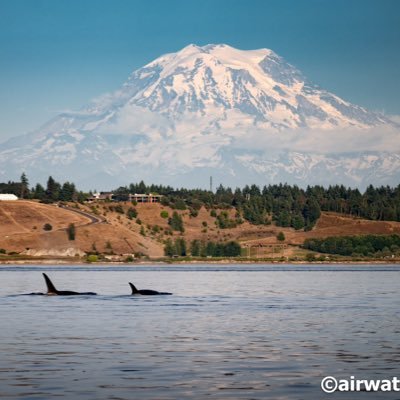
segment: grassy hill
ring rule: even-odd
[[[128,224],[119,223],[118,219],[110,218],[110,221],[93,222],[92,218],[78,213],[78,209],[73,207],[80,207],[83,212],[87,207],[75,205],[67,210],[55,205],[47,205],[32,201],[17,201],[15,202],[0,202],[0,248],[5,249],[8,253],[12,252],[23,253],[36,256],[48,255],[59,256],[71,256],[95,251],[120,254],[142,253],[154,257],[163,256],[163,246],[155,241],[143,237],[134,229],[130,229]],[[66,230],[70,224],[74,224],[76,228],[76,236],[74,241],[69,240]],[[52,225],[52,230],[47,232],[44,228],[45,223]]]
[[[13,252],[33,256],[72,257],[97,252],[111,257],[132,254],[158,258],[164,255],[164,243],[167,238],[183,237],[188,243],[195,239],[202,241],[226,242],[231,240],[238,241],[248,254],[254,257],[288,257],[306,254],[299,246],[305,239],[347,235],[374,234],[400,234],[400,222],[372,221],[324,211],[312,231],[296,231],[292,228],[283,228],[272,225],[254,225],[244,221],[235,227],[223,229],[217,220],[221,212],[225,212],[224,217],[227,221],[236,218],[234,209],[226,210],[208,210],[203,206],[195,216],[188,210],[175,210],[160,204],[138,204],[134,206],[129,202],[114,203],[108,202],[100,202],[89,204],[69,204],[67,208],[30,201],[0,202],[0,248],[5,249],[8,254]],[[184,232],[173,231],[168,222],[174,211],[182,217]],[[76,231],[75,240],[68,240],[67,229],[70,224],[74,224]],[[283,242],[278,241],[277,236],[280,231],[286,236]]]

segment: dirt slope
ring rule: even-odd
[[[31,254],[50,254],[61,255],[65,253],[69,255],[74,253],[87,252],[95,250],[102,252],[121,254],[141,253],[157,257],[163,255],[163,246],[153,240],[140,235],[139,229],[132,229],[119,223],[111,218],[111,222],[93,223],[91,219],[73,211],[73,207],[68,210],[52,205],[41,204],[33,201],[16,201],[14,202],[0,202],[0,247],[10,252],[25,252],[29,250]],[[71,222],[76,225],[76,237],[74,241],[68,240],[66,229]],[[51,231],[44,231],[43,226],[47,223],[51,224],[53,228]],[[84,210],[88,208],[80,206]]]
[[[283,228],[272,225],[266,226],[255,226],[246,222],[231,229],[219,229],[215,224],[216,219],[210,215],[210,211],[202,208],[196,217],[191,217],[188,210],[176,211],[183,217],[185,232],[170,232],[167,218],[161,217],[161,212],[166,211],[170,217],[174,211],[159,204],[139,204],[134,207],[138,214],[136,218],[128,219],[127,210],[134,206],[130,203],[98,203],[78,206],[80,210],[98,218],[93,218],[77,213],[72,204],[70,210],[51,205],[42,204],[32,201],[19,201],[12,202],[0,202],[0,248],[17,252],[29,251],[33,254],[49,253],[81,254],[85,252],[97,251],[103,253],[125,254],[140,253],[154,257],[163,257],[164,239],[182,236],[189,242],[194,239],[219,241],[238,240],[243,246],[272,245],[280,244],[276,238],[278,232],[283,231],[286,237],[284,244],[299,245],[307,238],[341,235],[368,234],[400,234],[400,222],[367,221],[333,213],[323,213],[315,228],[311,232],[295,231],[291,228]],[[76,225],[76,238],[73,242],[68,240],[66,229],[71,222]],[[47,223],[52,225],[53,231],[44,231],[43,227]],[[234,218],[235,210],[229,210],[230,217]],[[281,250],[285,253],[290,250]],[[270,250],[275,253],[276,249]]]

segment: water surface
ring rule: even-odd
[[[129,267],[35,266],[30,267],[10,266],[0,268],[0,397],[6,399],[174,399],[362,399],[400,399],[400,393],[346,393],[324,394],[320,388],[321,378],[330,375],[340,378],[356,377],[382,379],[400,375],[400,283],[398,266],[322,266],[202,265],[174,266]],[[46,291],[41,272],[47,272],[59,290],[96,291],[98,296],[49,297],[45,296],[21,296],[16,294]],[[130,297],[129,280],[139,287],[175,293],[171,296]]]

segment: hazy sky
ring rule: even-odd
[[[297,67],[313,82],[354,103],[389,114],[400,115],[400,1],[392,0],[243,0],[106,0],[0,0],[0,140],[34,130],[60,111],[79,108],[93,98],[118,88],[131,72],[165,53],[177,51],[188,44],[226,43],[240,49],[270,48]]]

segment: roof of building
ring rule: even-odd
[[[18,200],[18,197],[16,195],[12,194],[0,194],[0,200]]]

